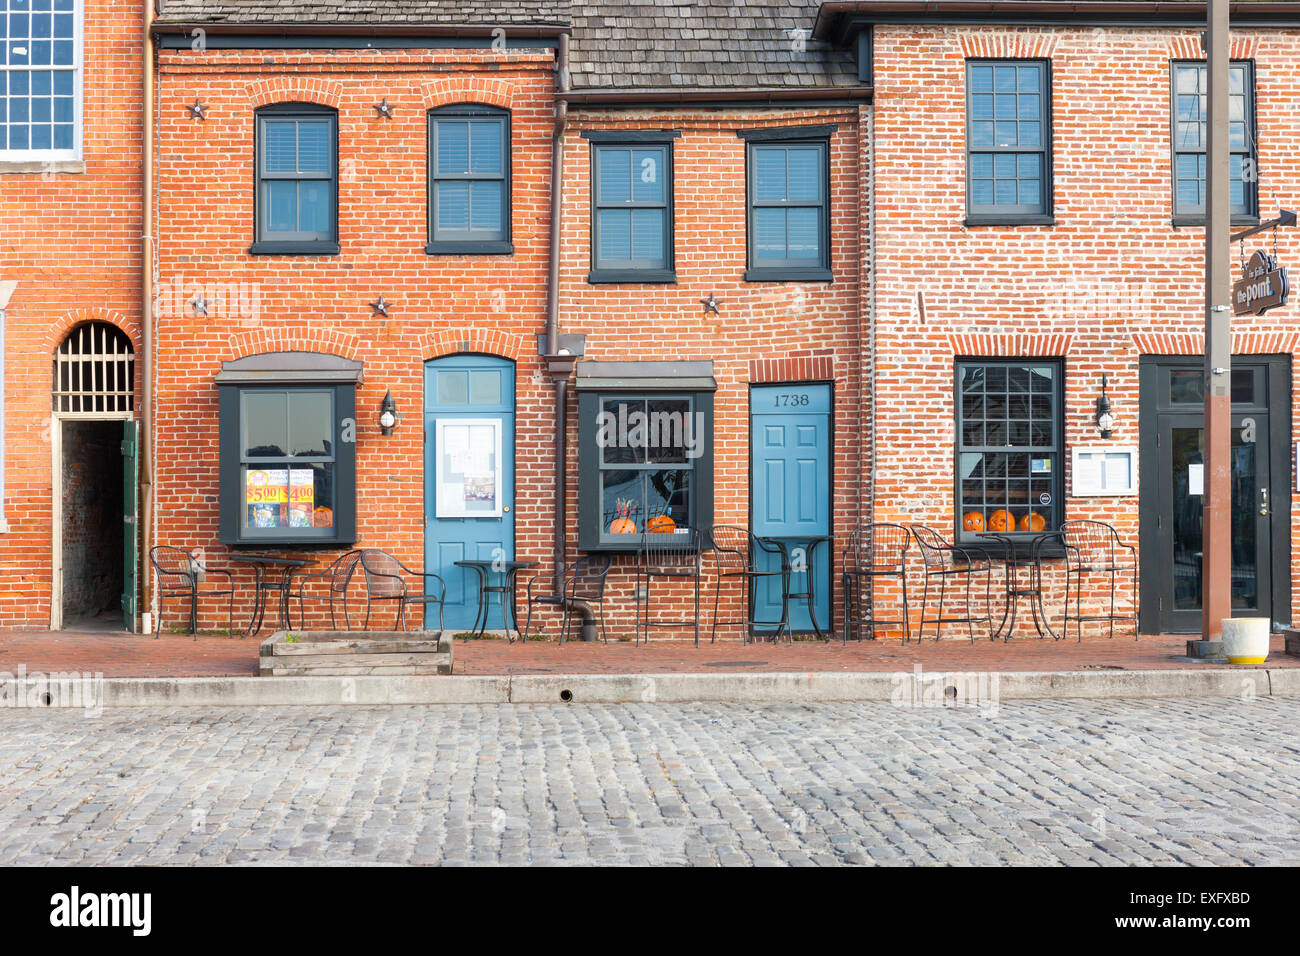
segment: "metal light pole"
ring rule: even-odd
[[[1231,424],[1230,249],[1228,81],[1229,65],[1229,0],[1209,0],[1206,37],[1208,110],[1206,155],[1205,302],[1204,477],[1202,553],[1202,640],[1222,641],[1221,620],[1231,615]]]

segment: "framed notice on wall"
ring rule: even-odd
[[[1072,448],[1072,495],[1077,496],[1121,496],[1137,494],[1137,449],[1132,447],[1094,446]]]
[[[436,517],[443,518],[502,517],[502,418],[443,418],[437,420],[436,445]]]

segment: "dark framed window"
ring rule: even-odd
[[[1203,225],[1205,217],[1207,127],[1207,67],[1204,61],[1173,61],[1171,65],[1171,108],[1173,215],[1174,225]],[[1233,224],[1251,224],[1258,219],[1255,86],[1253,64],[1249,61],[1232,61],[1229,67],[1229,202]]]
[[[960,359],[956,364],[956,540],[968,545],[990,544],[977,536],[980,530],[1016,534],[1056,530],[1063,519],[1063,369],[1060,361],[1048,359]]]
[[[258,384],[226,383],[219,378],[219,425],[221,541],[230,544],[349,544],[355,539],[356,517],[355,484],[355,384],[324,380],[317,384]]]
[[[612,392],[582,391],[579,398],[579,546],[584,550],[635,550],[643,533],[662,534],[668,541],[678,529],[705,528],[713,522],[713,392]]]
[[[338,254],[337,112],[331,108],[307,104],[279,104],[259,109],[256,114],[256,188],[255,241],[249,252],[255,254]]]
[[[506,110],[486,106],[460,105],[431,110],[428,115],[428,195],[429,239],[425,251],[431,254],[512,254],[511,229],[510,116]]]
[[[675,131],[583,131],[583,136],[591,142],[591,266],[588,282],[675,282],[673,212],[673,141],[679,134]]]
[[[745,130],[737,133],[747,141],[747,268],[746,281],[831,281],[829,198],[829,140],[833,127]]]
[[[1052,220],[1051,189],[1051,121],[1050,72],[1048,60],[976,60],[966,62],[967,94],[967,225],[1051,224]]]

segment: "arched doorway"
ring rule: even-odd
[[[89,322],[73,328],[60,344],[54,355],[51,434],[53,477],[53,540],[51,628],[102,631],[134,630],[137,551],[136,494],[135,356],[129,336],[108,322]]]

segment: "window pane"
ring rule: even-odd
[[[971,118],[977,120],[992,120],[994,116],[994,96],[990,94],[979,94],[971,96]]]
[[[437,376],[437,387],[438,403],[442,405],[460,405],[468,403],[468,388],[467,373],[463,371],[438,371]]]
[[[1017,88],[1017,68],[1013,66],[1005,66],[999,65],[994,68],[994,87],[996,92],[1015,92]]]
[[[470,402],[474,404],[499,404],[501,400],[501,373],[496,371],[471,371],[469,380],[470,384]]]
[[[782,208],[754,208],[754,240],[756,257],[762,259],[786,259],[786,242],[785,238],[786,210]]]
[[[332,418],[332,395],[328,392],[295,392],[289,393],[289,413],[290,455],[295,457],[304,456],[328,456],[334,453]]]
[[[304,181],[298,183],[299,191],[299,231],[323,235],[330,233],[330,187],[327,181]]]
[[[989,206],[994,204],[994,181],[990,179],[978,179],[972,181],[972,203],[977,206]]]
[[[632,198],[637,201],[646,202],[663,202],[665,197],[664,186],[664,174],[665,150],[634,150],[632,154],[633,177],[632,182]]]
[[[754,200],[759,201],[779,201],[787,198],[786,181],[786,151],[781,148],[759,146],[754,148],[753,154],[754,168]]]
[[[645,523],[644,474],[641,470],[621,470],[617,471],[602,471],[602,532],[635,534],[641,532]]]
[[[996,105],[995,114],[995,118],[1001,120],[1012,120],[1018,117],[1017,95],[1013,94],[997,94],[995,98]],[[1027,96],[1026,99],[1033,99]]]
[[[668,515],[677,527],[690,527],[690,488],[691,470],[658,470],[646,472],[645,493],[646,504],[645,518],[647,522],[662,515]]]
[[[281,468],[270,465],[264,467],[246,466],[242,469],[242,487],[245,504],[244,528],[260,530],[321,527],[334,527],[333,463],[316,463],[291,467],[289,462],[283,462]]]
[[[266,196],[266,208],[267,216],[266,231],[271,232],[294,232],[297,228],[297,182],[290,180],[270,180],[263,183]]]
[[[646,401],[642,399],[609,399],[602,402],[602,414],[598,422],[598,445],[602,450],[602,461],[606,464],[640,464],[646,462],[646,450],[648,442],[648,420],[646,414]]]
[[[316,173],[327,174],[330,169],[330,124],[325,121],[298,121],[298,171],[305,173]]]
[[[1040,88],[1040,68],[1036,66],[1022,66],[1018,68],[1018,90],[1022,93],[1038,92]]]
[[[264,125],[264,172],[277,173],[295,172],[297,168],[296,135],[296,125],[294,121],[286,120],[267,120]]]
[[[503,195],[504,183],[500,181],[473,182],[470,189],[472,214],[471,229],[499,232],[503,230]]]
[[[598,152],[598,201],[602,203],[625,202],[631,198],[630,188],[631,178],[631,150],[602,148]]]
[[[682,463],[698,456],[699,444],[703,437],[696,432],[690,401],[686,399],[652,399],[647,402],[648,426],[648,460],[652,463]]]
[[[971,159],[971,175],[974,177],[991,179],[994,175],[994,169],[993,154],[982,153],[980,154],[972,154]]]
[[[438,145],[437,156],[437,172],[441,174],[467,173],[469,160],[468,155],[468,123],[464,121],[438,120],[436,124],[436,136]]]
[[[809,259],[816,260],[819,256],[819,210],[815,208],[790,208],[788,212],[787,222],[788,234],[788,257],[792,259]]]
[[[816,147],[800,147],[788,149],[788,188],[790,201],[818,201],[820,197],[820,183],[821,149]]]
[[[664,261],[664,220],[666,213],[658,209],[631,209],[631,258],[637,260],[647,260]]]
[[[970,69],[970,76],[971,88],[973,92],[991,92],[993,87],[992,67],[985,65],[973,65]]]
[[[1004,153],[998,154],[994,157],[995,174],[997,178],[1005,179],[1017,177],[1016,155]]]
[[[597,255],[599,260],[627,260],[631,258],[631,210],[598,210],[598,250]]]
[[[1175,73],[1176,92],[1180,94],[1196,94],[1199,88],[1198,84],[1200,69],[1195,66],[1181,66],[1176,68]]]
[[[972,122],[970,126],[970,143],[972,147],[989,147],[994,145],[994,122]]]
[[[265,392],[249,390],[242,393],[243,455],[247,457],[284,457],[288,446],[287,420],[288,396],[283,392]]]
[[[494,121],[477,121],[470,125],[470,171],[482,174],[495,174],[503,172],[503,146],[504,122]]]
[[[441,230],[465,230],[469,228],[469,183],[464,181],[441,181],[436,184],[437,212],[436,227]]]

